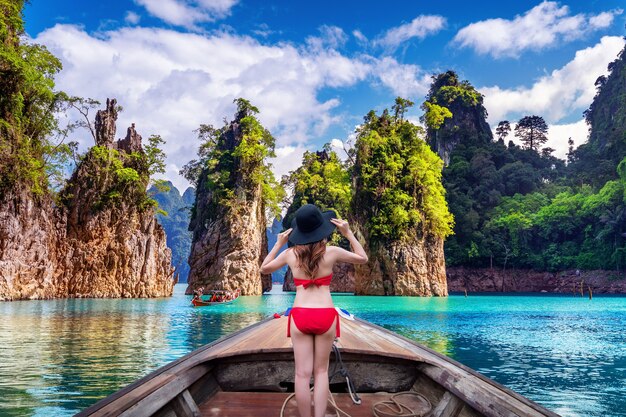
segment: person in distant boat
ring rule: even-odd
[[[201,298],[203,291],[202,289],[198,289],[193,292],[194,296],[192,300],[193,301],[203,301]]]
[[[350,229],[347,221],[337,219],[334,211],[321,212],[315,205],[305,204],[297,210],[291,228],[279,234],[276,243],[263,262],[260,270],[261,274],[269,274],[288,264],[292,272],[296,289],[296,296],[288,319],[287,336],[291,338],[294,351],[295,367],[295,395],[300,417],[311,417],[310,377],[314,376],[314,417],[323,417],[327,406],[329,387],[328,372],[329,358],[334,338],[340,336],[339,317],[334,307],[329,288],[334,264],[338,262],[361,264],[368,262],[368,258],[363,248]],[[328,238],[336,228],[349,240],[353,252],[334,246],[327,246]],[[279,250],[288,241],[295,245],[276,256]]]

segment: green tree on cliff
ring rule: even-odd
[[[548,139],[546,135],[548,130],[547,124],[543,118],[539,116],[533,115],[523,117],[517,124],[515,128],[515,136],[518,137],[526,149],[538,151],[543,144],[547,142]]]
[[[503,142],[511,131],[511,129],[509,121],[505,120],[500,122],[499,123],[496,129],[496,134],[499,140]]]
[[[24,26],[22,15],[24,1],[17,0],[0,0],[0,185],[0,195],[17,184],[27,187],[35,193],[40,194],[47,192],[48,180],[47,163],[52,163],[55,159],[49,156],[58,152],[68,153],[67,145],[51,143],[50,137],[58,128],[58,122],[55,116],[63,104],[63,95],[54,91],[54,78],[61,68],[61,62],[42,45],[23,43]]]
[[[351,183],[349,173],[335,151],[327,144],[322,151],[314,152],[305,152],[303,156],[302,165],[297,169],[284,176],[281,182],[284,188],[293,190],[293,199],[287,210],[286,214],[283,220],[283,228],[288,229],[291,225],[296,210],[305,204],[315,204],[323,210],[333,210],[342,218],[347,217],[351,196]]]
[[[269,131],[255,117],[260,111],[247,100],[241,98],[234,100],[237,106],[235,120],[218,129],[206,124],[201,125],[197,131],[201,143],[198,152],[199,158],[191,161],[183,167],[180,174],[197,187],[204,187],[211,190],[212,196],[210,206],[214,209],[206,211],[211,216],[217,214],[217,207],[222,206],[236,208],[238,201],[243,200],[255,192],[257,186],[261,186],[261,194],[266,208],[274,217],[280,214],[280,203],[284,196],[284,191],[274,177],[267,159],[275,156],[274,150],[275,140]],[[196,211],[192,210],[192,222]]]
[[[357,130],[357,139],[355,145],[355,163],[352,170],[355,186],[355,193],[352,203],[352,211],[365,220],[365,226],[371,239],[380,242],[405,239],[422,233],[427,230],[440,237],[448,236],[452,231],[453,218],[448,209],[444,196],[445,192],[441,183],[441,171],[443,164],[440,158],[430,150],[423,138],[424,133],[422,128],[400,118],[390,116],[386,110],[379,116],[372,111],[365,117],[364,122]]]

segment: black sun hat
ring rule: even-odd
[[[321,212],[319,208],[312,204],[307,204],[300,207],[296,212],[291,225],[292,229],[288,239],[290,243],[298,245],[306,244],[316,242],[328,237],[335,229],[335,225],[330,222],[330,219],[337,217],[335,212],[332,210]]]

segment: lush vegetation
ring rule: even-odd
[[[218,130],[211,125],[201,125],[197,132],[201,143],[198,152],[199,158],[191,161],[183,167],[181,174],[201,192],[210,192],[211,196],[207,209],[208,219],[220,215],[222,207],[237,208],[240,202],[254,197],[257,187],[261,186],[261,194],[265,207],[272,216],[278,216],[280,212],[279,203],[283,200],[284,192],[274,177],[267,159],[275,156],[274,150],[275,140],[269,131],[263,127],[256,117],[260,111],[247,100],[240,98],[235,100],[237,111],[234,121],[226,124]],[[195,217],[195,205],[191,216]]]
[[[0,112],[0,195],[15,187],[26,189],[38,196],[48,195],[63,187],[60,199],[68,205],[76,190],[72,184],[65,184],[69,167],[84,164],[93,165],[89,171],[90,181],[99,185],[100,197],[93,202],[96,209],[128,197],[142,208],[154,206],[156,202],[147,196],[146,188],[151,175],[164,172],[164,154],[160,148],[163,141],[158,135],[150,137],[144,151],[130,154],[96,146],[83,156],[77,155],[77,142],[67,141],[68,137],[76,128],[89,127],[93,136],[93,129],[87,116],[89,110],[100,104],[95,100],[69,96],[63,92],[55,91],[54,77],[61,69],[61,62],[42,45],[23,43],[24,28],[22,14],[24,1],[0,0]],[[66,126],[60,126],[58,115],[70,108],[78,110],[85,117],[85,121],[71,122]]]
[[[423,129],[403,118],[406,108],[414,104],[409,101],[398,98],[392,109],[393,115],[386,108],[379,116],[372,110],[365,116],[363,124],[358,128],[354,151],[354,164],[351,169],[355,184],[355,193],[352,202],[352,212],[365,221],[365,225],[371,240],[379,242],[407,239],[428,231],[440,237],[451,235],[453,220],[445,199],[445,192],[441,182],[442,161],[429,147],[423,138]]]
[[[60,194],[60,201],[68,207],[76,204],[75,198],[78,193],[88,197],[88,204],[93,212],[118,205],[123,202],[133,204],[141,210],[159,206],[157,201],[151,197],[147,190],[152,175],[165,172],[165,153],[159,148],[164,142],[160,136],[153,135],[148,139],[148,143],[141,151],[129,153],[104,146],[93,146],[85,155],[80,157],[77,169]],[[161,181],[157,181],[155,185],[160,186]]]
[[[24,28],[22,13],[24,0],[0,0],[0,195],[17,186],[27,189],[38,195],[46,194],[51,181],[58,180],[60,170],[58,166],[65,164],[72,153],[70,144],[63,143],[68,131],[60,128],[56,114],[67,105],[65,94],[54,91],[54,77],[61,69],[61,62],[43,46],[23,42]]]
[[[335,151],[327,144],[321,152],[304,152],[302,164],[298,169],[283,177],[281,183],[284,188],[292,191],[293,197],[283,220],[283,228],[288,229],[291,225],[296,210],[305,204],[315,204],[323,210],[334,210],[340,218],[347,218],[351,195],[351,186],[350,177],[346,166],[340,159]]]
[[[522,143],[521,147],[505,141],[512,129],[509,120],[498,123],[495,141],[484,127],[486,112],[481,103],[473,94],[457,91],[461,89],[474,90],[467,81],[460,82],[451,71],[435,76],[424,110],[430,144],[441,152],[441,138],[454,138],[453,145],[449,147],[449,165],[442,170],[448,203],[455,219],[455,233],[446,242],[446,260],[448,265],[517,267],[553,271],[567,269],[623,269],[626,262],[624,231],[626,225],[625,186],[626,162],[621,161],[626,154],[626,119],[622,116],[626,111],[623,51],[617,60],[609,65],[610,75],[597,80],[598,92],[589,110],[585,114],[591,131],[589,142],[575,149],[571,141],[567,163],[552,156],[553,149],[542,147],[546,141],[547,125],[541,116],[529,115],[516,122],[515,134]],[[440,105],[452,113],[442,119],[428,115],[434,105]],[[445,97],[457,97],[452,104]]]

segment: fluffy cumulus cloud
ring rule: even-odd
[[[408,23],[389,29],[383,34],[376,38],[373,42],[375,46],[381,46],[388,49],[395,49],[403,43],[413,38],[422,39],[429,35],[437,33],[444,28],[446,21],[444,17],[437,15],[420,15]],[[354,35],[359,38],[357,34]],[[362,36],[362,33],[358,33]]]
[[[186,186],[185,180],[178,175],[178,170],[195,155],[198,143],[193,132],[202,122],[222,126],[224,117],[231,118],[234,113],[233,98],[245,97],[261,109],[260,120],[277,138],[277,158],[273,161],[275,173],[280,176],[299,164],[304,150],[313,148],[310,139],[321,137],[330,125],[340,123],[337,98],[318,99],[319,90],[346,87],[364,81],[385,85],[397,94],[414,91],[425,91],[422,82],[423,71],[416,66],[400,64],[391,58],[381,59],[369,56],[347,57],[336,50],[345,39],[345,34],[332,27],[322,28],[320,40],[298,45],[282,43],[267,45],[249,37],[219,32],[209,35],[154,28],[130,27],[92,35],[75,25],[57,25],[40,33],[33,41],[45,45],[62,60],[64,68],[57,78],[57,87],[71,94],[103,100],[107,97],[115,97],[124,108],[118,120],[118,137],[122,137],[130,124],[134,122],[144,138],[152,134],[160,134],[166,141],[165,150],[168,155],[166,176],[178,186]],[[92,141],[86,133],[80,141],[84,150]],[[398,72],[390,77],[391,69]]]
[[[431,74],[427,72],[417,65],[409,64],[399,64],[393,57],[385,57],[376,61],[376,73],[379,74],[380,82],[387,87],[391,89],[394,95],[409,98],[420,97],[426,94],[430,86],[431,81]]]
[[[134,25],[138,24],[141,18],[138,14],[132,11],[127,11],[125,15],[125,22]]]
[[[568,6],[559,6],[557,2],[545,1],[511,20],[499,18],[480,21],[461,28],[452,41],[460,47],[468,47],[474,49],[477,53],[490,55],[496,58],[509,57],[517,57],[526,50],[540,50],[558,45],[559,42],[566,42],[581,38],[590,32],[609,27],[613,22],[615,16],[622,13],[621,9],[603,12],[596,15],[588,14],[582,14],[571,15]]]
[[[618,53],[624,46],[624,39],[616,36],[605,36],[594,46],[577,51],[573,60],[561,68],[557,69],[535,81],[532,86],[504,89],[497,86],[480,88],[481,93],[485,94],[485,106],[489,113],[489,120],[492,124],[504,119],[532,114],[541,115],[550,123],[556,123],[565,117],[577,111],[583,112],[590,104],[596,92],[594,84],[599,76],[607,74],[607,65],[616,58]]]
[[[184,27],[190,29],[198,29],[198,24],[207,22],[211,22],[228,16],[232,7],[237,4],[238,0],[135,0],[136,3],[144,7],[152,15],[172,25]]]

